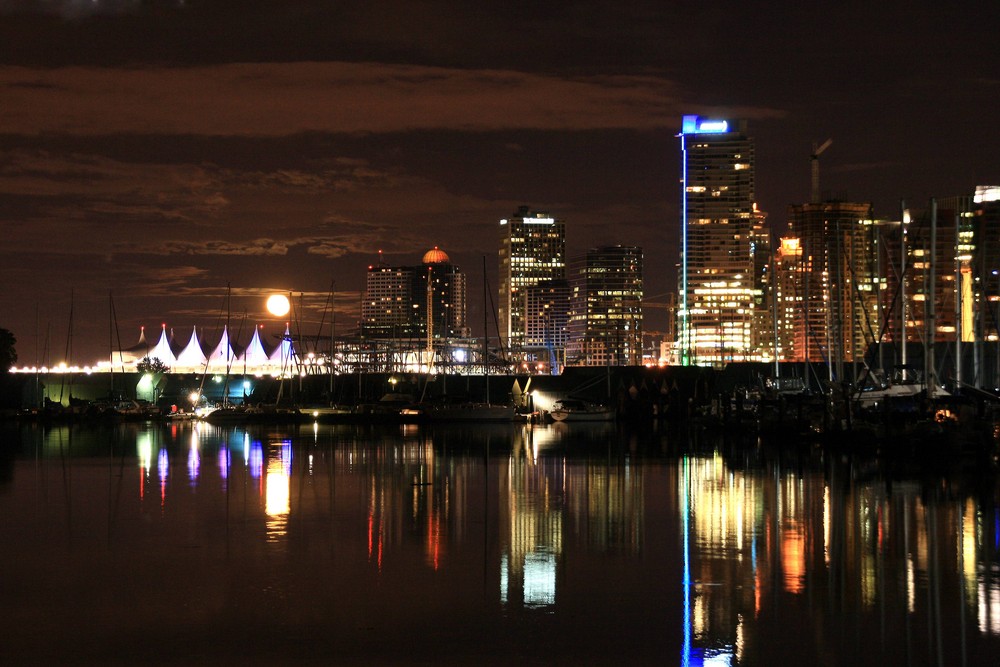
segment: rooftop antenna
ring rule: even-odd
[[[811,165],[811,203],[820,203],[819,166],[819,155],[825,151],[832,143],[832,139],[827,139],[824,143],[818,146],[814,142],[812,153],[810,157]]]

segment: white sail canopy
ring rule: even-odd
[[[256,369],[269,365],[269,357],[260,339],[260,328],[255,328],[254,334],[251,340],[243,354],[241,359],[247,367]]]
[[[113,350],[111,356],[111,361],[112,367],[119,366],[124,370],[125,366],[134,364],[141,360],[148,352],[149,345],[146,339],[144,327],[141,327],[139,339],[137,343],[131,347],[122,349]]]
[[[207,356],[207,365],[210,370],[223,372],[228,371],[231,367],[235,358],[230,341],[228,331],[228,327],[224,327],[222,335],[218,343],[211,353]]]
[[[177,361],[170,346],[166,330],[166,324],[162,325],[161,334],[156,344],[153,348],[149,349],[146,355],[151,359],[158,359],[166,365],[171,366]]]
[[[210,373],[214,375],[237,372],[274,376],[296,374],[301,370],[296,347],[287,324],[277,344],[273,349],[266,345],[263,325],[255,327],[250,341],[243,347],[231,337],[228,326],[224,326],[221,336],[216,344],[207,353],[197,326],[193,326],[187,343],[180,350],[172,328],[168,330],[164,323],[154,346],[146,337],[144,328],[140,330],[139,342],[130,348],[114,351],[112,363],[121,366],[123,370],[132,368],[145,357],[158,360],[171,371],[181,373]]]
[[[271,366],[281,373],[291,372],[294,361],[295,351],[292,342],[289,328],[286,326],[284,334],[280,343],[272,352],[269,358]]]
[[[196,327],[193,327],[191,337],[187,345],[177,356],[175,364],[176,370],[193,371],[203,371],[206,365],[207,359],[205,354],[198,339]]]

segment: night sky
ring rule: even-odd
[[[757,198],[773,225],[785,226],[787,205],[808,200],[812,145],[834,139],[822,158],[822,191],[837,197],[874,203],[877,215],[894,218],[901,198],[920,208],[929,198],[971,193],[977,184],[1000,184],[1000,48],[996,38],[1000,3],[507,2],[487,9],[471,2],[264,2],[0,1],[0,326],[15,332],[21,364],[64,359],[70,329],[74,363],[104,359],[112,342],[134,343],[143,324],[154,337],[164,322],[185,342],[195,324],[211,335],[227,317],[244,342],[256,323],[273,335],[285,326],[264,312],[264,294],[292,291],[301,333],[313,336],[331,294],[335,295],[339,333],[355,327],[368,264],[418,264],[424,251],[439,245],[469,276],[469,320],[478,335],[483,329],[483,267],[495,302],[499,221],[524,203],[566,220],[569,255],[606,243],[643,247],[647,299],[663,302],[676,281],[680,117],[687,113],[746,118],[756,142]],[[663,310],[648,311],[647,329],[663,329]]]

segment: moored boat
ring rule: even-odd
[[[216,425],[242,423],[249,421],[250,417],[249,411],[243,406],[236,406],[229,405],[207,410],[199,417],[210,424]]]
[[[456,403],[442,403],[421,405],[420,409],[423,415],[428,421],[439,422],[473,421],[478,422],[513,422],[516,418],[516,412],[513,405],[504,405],[481,402],[458,402]]]
[[[615,410],[611,407],[580,399],[572,399],[568,398],[555,401],[549,413],[550,417],[557,422],[588,422],[611,421],[615,419]]]

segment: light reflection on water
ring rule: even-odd
[[[17,658],[120,660],[146,655],[146,637],[185,637],[184,645],[167,642],[163,661],[205,662],[239,655],[254,660],[337,657],[340,661],[409,662],[415,653],[449,662],[525,661],[542,663],[791,664],[992,664],[1000,645],[1000,497],[995,476],[945,476],[887,481],[872,464],[808,450],[779,451],[665,434],[625,432],[611,425],[491,426],[374,428],[322,426],[222,429],[202,424],[35,428],[4,431],[0,507],[4,522],[0,561],[8,565],[1,621],[38,630],[15,634],[6,654]]]

